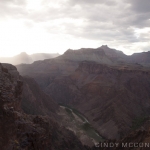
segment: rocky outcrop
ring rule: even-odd
[[[65,149],[71,150],[69,149],[76,150],[80,150],[89,149],[85,147],[84,147],[74,134],[70,131],[66,129],[62,126],[61,128],[59,125],[55,120],[51,119],[47,116],[48,117],[40,116],[33,116],[25,114],[21,111],[21,99],[22,95],[23,83],[15,67],[11,65],[7,64],[1,65],[0,63],[0,146],[2,150],[18,150],[16,149],[23,150],[23,149],[30,150],[48,150],[46,149],[53,150],[67,150]]]
[[[0,65],[1,68],[0,73],[0,90],[1,106],[1,114],[3,114],[3,111],[8,110],[8,111],[12,109],[12,110],[14,109],[18,111],[20,110],[21,103],[20,99],[21,99],[22,88],[23,84],[20,77],[18,72],[16,71],[16,67],[15,67],[11,65],[4,64],[2,65],[4,66]],[[10,74],[8,71],[9,68]],[[7,65],[7,69],[6,67]]]
[[[16,67],[10,64],[8,65],[3,63],[2,66],[6,68],[5,69],[9,70],[9,73],[15,78],[22,81],[23,83],[23,89],[22,96],[21,107],[25,113],[35,115],[48,115],[54,117],[56,117],[56,112],[59,108],[59,106],[53,100],[50,96],[43,92],[39,86],[34,79],[27,76],[21,77],[17,71],[16,72]]]

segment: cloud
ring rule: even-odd
[[[0,19],[3,19],[7,17],[10,18],[15,17],[13,18],[23,17],[25,15],[25,11],[24,8],[26,5],[26,1],[22,0],[4,0],[6,1],[0,0]]]
[[[130,2],[132,9],[131,7],[132,10],[137,12],[140,13],[145,13],[150,12],[150,1],[148,0],[141,0],[143,1],[139,0],[126,0],[129,4]]]
[[[69,4],[74,5],[92,5],[90,6],[97,5],[101,5],[102,4],[107,5],[111,5],[111,6],[116,4],[116,1],[112,0],[91,0],[93,1],[89,0],[70,0],[69,3]]]
[[[137,37],[137,31],[144,29],[150,25],[150,0],[121,0],[84,0],[42,0],[6,0],[4,1],[0,0],[0,19],[8,18],[15,19],[23,19],[24,23],[27,28],[33,28],[36,26],[43,29],[50,34],[62,35],[71,37],[76,38],[80,38],[97,42],[103,42],[109,45],[109,43],[117,47],[121,45],[129,48],[131,44],[131,50],[136,44],[138,45],[149,42],[149,32],[139,33]],[[143,48],[143,46],[140,47]]]

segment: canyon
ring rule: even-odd
[[[130,58],[133,56],[128,56],[119,51],[112,49],[105,45],[99,48],[95,49],[90,49],[68,50],[62,55],[56,58],[47,60],[34,62],[33,64],[27,65],[18,65],[17,67],[19,71],[22,75],[28,75],[36,80],[45,93],[52,97],[55,102],[71,106],[71,107],[76,109],[86,116],[86,117],[98,131],[100,135],[108,139],[119,139],[124,137],[131,132],[132,128],[133,120],[144,116],[148,116],[150,111],[150,70],[148,65],[149,61],[140,61],[138,64],[139,58],[134,55],[134,59]],[[141,55],[143,56],[143,52]]]
[[[37,149],[47,143],[44,148],[53,149],[67,148],[70,149],[87,149],[91,150],[98,149],[106,149],[94,146],[93,137],[84,129],[89,129],[91,134],[91,131],[96,133],[101,137],[98,142],[113,142],[115,141],[121,144],[123,142],[141,142],[149,142],[149,133],[150,95],[150,61],[149,52],[138,53],[128,56],[117,50],[109,48],[106,44],[96,49],[84,48],[77,50],[67,50],[64,54],[54,58],[36,61],[30,64],[24,64],[16,65],[17,69],[13,66],[9,64],[1,64],[1,78],[3,83],[1,87],[5,89],[0,94],[2,100],[1,105],[1,127],[2,125],[1,135],[7,137],[2,144],[3,149],[13,148],[16,146],[22,149],[22,141],[27,149]],[[36,143],[43,138],[47,139],[42,143]],[[13,139],[10,143],[9,137],[13,135]],[[11,119],[5,114],[9,114],[10,112]],[[90,123],[86,125],[85,119]],[[15,128],[14,132],[9,128]],[[9,134],[5,131],[9,129]],[[8,120],[9,126],[6,125]],[[10,86],[13,90],[9,90]],[[16,122],[20,122],[19,126]],[[5,87],[5,82],[8,86]],[[6,98],[6,103],[3,99]],[[8,95],[12,98],[7,97]],[[36,134],[34,134],[34,129]]]
[[[82,144],[75,135],[71,131],[67,130],[64,126],[60,126],[57,121],[52,118],[49,116],[35,115],[31,115],[25,114],[21,108],[21,102],[23,94],[22,95],[23,87],[23,82],[22,78],[19,74],[15,67],[9,64],[0,64],[0,140],[0,146],[2,150],[15,149],[15,150],[19,149],[21,150],[25,149],[30,150],[34,149],[39,150],[37,149],[44,150],[48,149],[51,150],[61,150],[72,149],[76,150],[81,149],[85,150],[90,148],[87,147],[82,145]],[[57,107],[57,106],[52,110],[48,110],[53,112]],[[52,101],[51,104],[53,103]]]

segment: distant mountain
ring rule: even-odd
[[[36,54],[29,55],[32,59],[34,61],[48,59],[57,57],[60,55],[57,53],[34,53]]]
[[[37,53],[30,55],[26,54],[28,53],[23,52],[21,53],[20,54],[13,57],[0,57],[0,62],[3,63],[8,63],[13,64],[15,65],[24,63],[27,64],[33,63],[34,61],[47,59],[54,58],[60,55],[56,53],[57,54],[42,53]]]
[[[67,50],[64,54],[53,59],[49,59],[41,61],[37,61],[32,64],[27,64],[17,65],[19,72],[23,75],[27,75],[35,79],[42,89],[48,94],[57,102],[74,107],[85,115],[96,129],[98,130],[100,134],[107,138],[114,139],[118,139],[124,136],[131,131],[132,123],[135,118],[139,118],[143,115],[148,115],[150,112],[150,101],[149,103],[150,95],[150,71],[149,67],[143,67],[143,61],[148,65],[149,61],[149,55],[145,56],[149,52],[138,54],[145,57],[141,60],[140,56],[136,57],[134,55],[128,56],[123,53],[123,52],[112,49],[105,45],[95,49],[88,48],[76,50]]]
[[[113,49],[110,48],[106,45],[104,45],[100,47],[95,49],[89,48],[82,48],[78,50],[70,50],[72,49],[67,50],[64,54],[58,57],[58,59],[69,59],[73,61],[85,61],[83,60],[90,61],[94,61],[99,63],[112,64],[116,63],[118,61],[124,61],[124,60],[127,56],[121,51],[120,51]]]
[[[93,48],[82,48],[78,50],[70,50],[72,49],[67,50],[64,54],[58,57],[60,59],[68,59],[74,61],[94,61],[99,63],[113,65],[117,65],[121,63],[131,63],[140,64],[144,66],[150,66],[150,52],[147,52],[135,53],[131,55],[127,55],[125,54],[121,51],[110,48],[106,45],[102,45],[101,47],[95,49]]]
[[[138,63],[143,65],[144,66],[150,66],[150,51],[147,52],[137,53],[132,54],[129,58],[128,56],[128,59],[125,61],[128,61],[132,63]]]

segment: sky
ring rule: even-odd
[[[0,57],[7,57],[16,55],[22,52],[25,52],[29,54],[42,52],[45,53],[58,53],[62,54],[64,52],[68,49],[91,48],[96,48],[102,45],[108,45],[109,47],[121,50],[126,54],[130,54],[143,51],[150,51],[150,0],[0,0]]]

